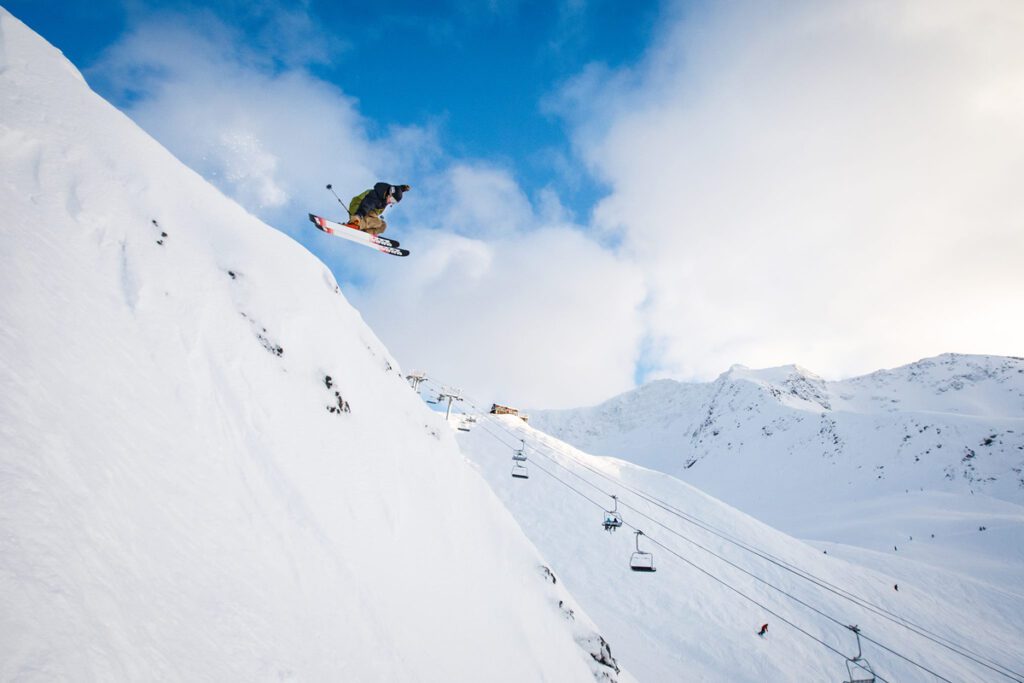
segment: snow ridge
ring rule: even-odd
[[[609,656],[598,630],[561,584],[547,583],[539,568],[547,564],[459,450],[443,420],[425,408],[403,378],[396,362],[346,300],[328,269],[294,241],[256,220],[184,166],[118,111],[96,96],[60,53],[0,8],[0,405],[0,680],[98,680],[632,681]]]

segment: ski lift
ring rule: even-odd
[[[848,658],[846,664],[848,671],[848,679],[842,683],[875,683],[876,679],[874,672],[867,660],[862,657],[861,645],[859,636],[860,630],[858,626],[854,625],[847,626],[856,636],[858,651],[856,657]]]
[[[617,510],[617,496],[613,495],[612,497],[614,504],[613,511],[605,511],[604,515],[603,528],[607,531],[611,532],[622,526],[622,519],[620,514]]]
[[[655,572],[653,556],[651,553],[641,551],[639,548],[639,537],[644,534],[641,530],[634,531],[636,538],[636,552],[633,553],[630,560],[630,566],[631,570],[641,572]]]
[[[511,474],[515,478],[528,479],[528,471],[524,463],[528,460],[525,454],[525,441],[521,441],[521,448],[514,450],[512,458],[513,460],[513,466]]]
[[[460,389],[444,386],[441,390],[437,398],[438,403],[447,400],[446,420],[451,419],[452,407],[454,401],[463,401]]]
[[[458,422],[457,428],[459,431],[468,432],[470,431],[470,426],[471,422],[468,417],[463,417],[459,423]]]
[[[522,446],[518,449],[515,450],[512,457],[514,461],[520,462],[524,462],[527,460],[527,456],[525,454],[525,441],[521,440]]]
[[[419,391],[419,385],[427,379],[425,371],[415,371],[415,370],[405,377],[415,391]]]

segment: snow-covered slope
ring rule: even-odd
[[[0,680],[582,681],[633,680],[602,659],[604,642],[561,584],[549,583],[543,560],[493,493],[464,459],[444,422],[425,408],[322,264],[287,237],[265,226],[211,187],[90,90],[71,63],[4,10],[0,11]]]
[[[846,543],[878,551],[908,553],[916,559],[1020,585],[1024,578],[1024,529],[1020,525],[1024,501],[1024,359],[948,354],[895,369],[839,382],[827,382],[796,365],[756,371],[738,365],[708,384],[687,384],[664,379],[590,408],[562,411],[530,411],[532,425],[590,452],[613,455],[677,476],[732,505],[799,537]]]
[[[865,636],[863,653],[883,681],[1024,681],[1024,651],[1018,646],[1024,627],[1024,593],[1018,580],[1015,589],[945,571],[900,554],[888,554],[832,544],[825,549],[795,540],[669,476],[615,458],[591,456],[534,429],[515,417],[482,415],[459,440],[571,592],[595,619],[638,679],[648,681],[848,681],[844,656],[855,656],[858,646],[847,624],[858,624]],[[644,530],[639,547],[654,554],[655,574],[632,572],[628,564],[636,542],[632,528]],[[626,525],[612,534],[602,530],[603,510],[612,507],[615,494]],[[513,452],[525,446],[528,479],[511,478]],[[762,623],[770,624],[766,639],[754,635]],[[654,393],[667,385],[646,388]]]

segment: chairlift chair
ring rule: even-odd
[[[651,553],[641,551],[639,548],[639,537],[644,533],[638,529],[635,533],[636,539],[636,552],[633,553],[630,559],[630,566],[631,570],[639,572],[655,572],[653,556]]]
[[[848,679],[842,683],[875,683],[876,677],[874,672],[867,660],[862,657],[861,645],[859,636],[860,630],[855,624],[847,627],[856,635],[858,651],[856,657],[848,658],[846,664],[848,671]]]
[[[470,428],[470,422],[467,418],[463,418],[456,427],[460,431],[467,432],[471,431]]]
[[[525,465],[521,464],[520,462],[516,462],[513,466],[511,473],[513,478],[525,479],[529,479],[528,471]]]
[[[515,450],[512,457],[514,461],[520,462],[524,462],[527,460],[527,456],[525,454],[525,441],[521,441],[522,445],[520,448]]]
[[[604,514],[603,528],[607,531],[612,532],[616,529],[622,526],[622,519],[620,514],[617,510],[617,496],[612,496],[614,504],[613,510],[609,511],[606,510]]]
[[[875,683],[876,678],[867,661],[862,658],[858,660],[847,660],[847,664],[849,679],[843,683]]]

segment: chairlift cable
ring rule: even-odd
[[[634,525],[624,521],[623,525],[643,535],[656,545],[730,590],[792,627],[846,660],[850,659],[846,654],[825,642],[762,603],[736,588],[673,550]],[[598,508],[603,509],[603,505],[561,478],[546,468],[534,462],[535,467],[585,500]],[[484,428],[487,433],[505,445],[501,438],[497,436],[490,429]],[[883,683],[889,683],[887,680],[876,674],[876,678]]]
[[[623,525],[631,529],[635,532],[640,532],[653,543],[704,574],[751,602],[755,604],[782,621],[790,625],[845,659],[849,659],[847,655],[798,626],[776,612],[704,569],[655,539],[635,525],[624,521]],[[603,509],[603,505],[564,480],[548,469],[534,462],[536,468],[598,508]],[[495,435],[493,431],[484,427],[484,431],[505,445],[501,438]],[[879,679],[886,683],[884,679]]]
[[[927,640],[1008,679],[1024,683],[1024,675],[952,641],[930,631],[908,619],[892,612],[789,563],[733,537],[655,497],[621,482],[612,479],[603,472],[578,459],[574,455],[538,439],[533,439],[545,449],[562,455],[581,467],[619,486],[671,514],[704,529],[710,533],[779,567],[813,584]],[[728,564],[760,581],[760,578],[667,526],[635,507],[623,501],[623,506],[628,508],[705,551],[710,553]],[[534,450],[605,495],[613,496],[553,458],[545,454],[535,445]],[[524,440],[507,428],[503,422],[491,418],[494,422],[519,440]],[[818,610],[794,597],[793,599],[813,610]],[[837,623],[842,623],[827,615],[823,615]]]
[[[899,621],[902,617],[889,618],[884,614],[878,613],[885,611],[866,602],[860,603],[862,599],[852,595],[844,595],[838,591],[843,589],[830,589],[823,580],[819,583],[813,575],[804,576],[801,569],[785,566],[789,564],[777,562],[763,555],[755,549],[745,548],[739,542],[726,538],[722,539],[732,542],[742,548],[756,554],[790,572],[813,583],[826,590],[884,618],[915,633],[928,640],[974,662],[979,665],[989,669],[994,672],[1016,681],[1021,681],[1017,674],[1011,670],[1011,674],[1006,673],[964,652],[960,652],[957,648],[935,640],[925,633],[918,632],[915,628]],[[622,501],[622,506],[628,508],[666,530],[667,532],[676,536],[709,553],[727,564],[791,598],[800,604],[841,626],[845,626],[842,622],[829,615],[782,589],[761,578],[757,575],[727,559],[661,522],[632,505]],[[608,478],[604,473],[581,462],[568,453],[561,453],[586,469],[607,479]],[[667,511],[687,521],[692,521],[681,513],[677,513],[663,506],[658,505]],[[941,680],[947,680],[911,660],[907,660],[936,676]],[[889,649],[866,636],[862,636],[867,640],[887,650]],[[558,464],[554,459],[535,448],[537,453]],[[634,492],[644,498],[643,492],[638,492],[623,484],[623,488]],[[547,449],[560,452],[547,444],[542,443]],[[706,529],[711,533],[721,538],[721,534],[717,534],[711,529]],[[699,526],[704,527],[699,521],[693,521]],[[992,662],[997,666],[1002,667],[1002,665]],[[893,652],[899,656],[903,656]]]
[[[847,661],[852,661],[850,657],[765,605],[651,536],[631,523],[623,521],[623,525],[646,536],[652,543],[683,562],[797,630]],[[694,543],[708,552],[809,609],[844,628],[849,626],[803,601],[784,590],[728,561],[715,553]],[[949,679],[908,657],[866,636],[860,630],[860,636],[869,642],[947,683],[953,682]],[[603,505],[534,461],[534,466],[595,506],[603,510]],[[628,506],[642,516],[686,540],[688,539],[634,507]],[[481,424],[488,434],[504,445],[503,439]],[[875,679],[884,683],[890,683],[877,672],[873,672]],[[552,458],[535,449],[538,453],[554,463],[559,464]]]
[[[754,579],[779,592],[836,624],[845,628],[846,624],[775,585],[713,551],[694,540],[664,524],[638,508],[622,501],[623,507],[630,509],[668,532],[706,552]],[[550,456],[535,449],[538,454],[592,486],[603,494],[611,496],[600,489]],[[634,527],[625,522],[626,526]],[[493,436],[493,432],[486,430]]]
[[[997,662],[950,641],[942,642],[944,638],[927,630],[904,617],[895,614],[812,574],[732,537],[660,500],[625,484],[621,484],[622,487],[663,510],[695,525],[718,537],[760,557],[768,562],[812,583],[827,591],[914,633],[927,640],[1007,678],[1019,682],[1024,681],[1023,675]],[[756,576],[672,529],[633,506],[623,502],[623,506],[627,507],[683,539],[714,555],[723,561],[752,576]],[[563,455],[580,466],[614,483],[606,474],[573,456],[544,442],[539,442],[547,449]],[[535,448],[539,455],[546,454]]]
[[[1007,678],[1017,681],[1024,681],[1016,672],[992,660],[988,660],[993,666],[974,657],[988,659],[961,646],[947,644],[940,641],[941,636],[934,634],[906,619],[877,606],[845,590],[735,538],[655,497],[616,480],[565,451],[538,439],[533,440],[545,449],[568,458],[574,463],[673,515],[693,524],[720,538],[816,585],[928,640]],[[729,565],[787,596],[829,620],[846,628],[845,624],[692,540],[637,508],[624,502],[623,506],[628,508],[682,539],[711,554]],[[616,498],[555,459],[544,453],[535,444],[534,451],[606,496]],[[501,421],[480,410],[472,401],[465,399],[466,404],[491,421],[516,440],[525,443],[523,436],[512,431]],[[864,639],[918,667],[944,681],[949,680],[924,666],[862,634]],[[753,600],[657,541],[651,541],[743,596]],[[603,506],[534,462],[535,466],[603,510]],[[770,613],[802,631],[798,626],[765,608]],[[488,429],[488,434],[505,445],[503,439]],[[823,645],[849,659],[819,639]],[[624,526],[635,529],[634,525],[624,522]],[[1009,674],[994,667],[1006,668]]]
[[[846,624],[765,579],[725,558],[668,526],[635,507],[623,502],[623,506],[628,508],[674,535],[701,549],[766,586],[778,592],[841,627],[846,628]],[[770,613],[810,636],[806,631],[785,619],[779,615],[701,567],[672,550],[664,544],[652,539],[655,544],[742,596],[750,600]],[[559,481],[596,506],[603,508],[603,506],[539,465],[534,460],[534,466]],[[579,475],[574,473],[549,455],[542,453],[539,449],[534,449],[538,454],[555,464],[578,477]],[[635,530],[639,530],[636,526],[624,521],[622,525]],[[504,444],[503,440],[495,435],[489,428],[484,430]],[[819,640],[822,644],[845,657],[841,652]],[[947,680],[940,676],[940,680]]]
[[[849,657],[841,651],[817,637],[772,609],[701,567],[674,550],[645,533],[644,535],[654,544],[673,556],[687,564],[741,597],[763,609],[766,613],[770,614],[823,646],[827,649],[840,656],[845,660],[849,661]],[[875,673],[875,678],[883,683],[889,683],[886,679]],[[940,680],[952,683],[943,677],[939,676]],[[627,522],[623,524],[630,526]]]

